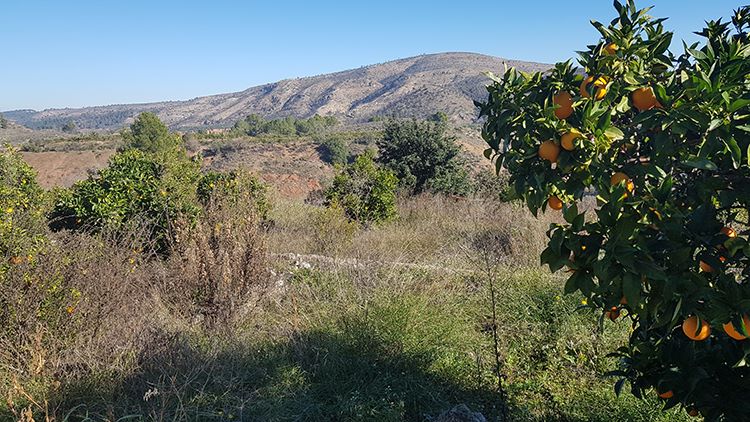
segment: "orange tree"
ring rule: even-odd
[[[663,29],[664,19],[655,19],[629,1],[625,4],[615,1],[618,17],[607,25],[592,21],[602,38],[579,54],[585,75],[566,61],[543,73],[527,74],[510,69],[488,86],[488,101],[477,104],[485,121],[482,134],[489,146],[484,155],[509,172],[511,184],[535,215],[540,211],[561,212],[565,223],[552,225],[540,260],[554,272],[567,267],[566,293],[582,292],[589,306],[609,320],[627,319],[633,326],[628,344],[612,352],[620,361],[615,389],[618,394],[627,380],[634,395],[657,394],[667,407],[682,406],[692,415],[700,413],[712,420],[748,420],[750,416],[750,324],[750,247],[747,242],[750,195],[750,48],[747,31],[750,8],[736,10],[730,24],[712,20],[700,34],[706,41],[686,47],[679,57],[669,51],[673,35]],[[582,198],[596,195],[596,204],[583,211]]]

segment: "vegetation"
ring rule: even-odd
[[[396,174],[402,188],[412,193],[432,192],[461,195],[465,195],[471,192],[471,184],[464,164],[459,156],[460,150],[454,138],[446,134],[446,125],[441,122],[435,123],[427,121],[389,119],[384,124],[383,137],[377,143],[379,150],[378,162],[382,163]]]
[[[346,141],[338,137],[329,136],[324,138],[320,143],[319,150],[322,159],[326,162],[333,165],[343,165],[348,162],[349,154],[349,148]]]
[[[68,121],[62,126],[61,130],[65,133],[73,133],[77,131],[77,127],[74,121]]]
[[[0,264],[0,275],[5,271],[7,263],[17,263],[24,261],[36,251],[44,241],[44,216],[46,199],[43,191],[36,181],[36,173],[28,164],[23,161],[21,154],[9,146],[4,146],[0,152],[0,229],[0,256],[3,260]]]
[[[56,230],[65,229],[100,230],[105,228],[128,232],[139,226],[148,232],[147,239],[154,243],[151,247],[162,253],[168,252],[181,233],[194,225],[203,207],[219,198],[223,201],[236,204],[242,201],[254,204],[254,211],[259,218],[264,218],[269,207],[264,188],[255,177],[241,172],[200,174],[200,162],[188,157],[180,136],[170,133],[164,124],[152,113],[143,113],[138,117],[129,130],[123,134],[125,146],[110,159],[109,165],[88,179],[77,183],[69,190],[61,192],[52,212],[51,227]]]
[[[389,170],[378,167],[375,163],[371,151],[357,157],[353,163],[343,168],[324,193],[326,205],[330,207],[342,207],[347,217],[355,221],[366,224],[388,221],[396,216],[396,192],[398,180]]]
[[[4,129],[8,128],[9,124],[9,123],[7,119],[4,115],[0,114],[0,129]]]
[[[635,397],[659,397],[668,409],[678,405],[691,415],[702,414],[708,420],[746,420],[750,412],[746,339],[750,334],[744,315],[750,314],[750,245],[747,240],[750,196],[745,185],[750,178],[749,92],[746,77],[750,70],[748,31],[750,7],[737,9],[730,24],[711,20],[700,34],[706,41],[688,47],[679,58],[668,51],[673,34],[663,30],[663,20],[649,17],[646,10],[637,10],[633,2],[614,2],[619,16],[608,26],[593,21],[602,38],[579,55],[588,77],[578,74],[569,63],[557,64],[549,74],[525,74],[511,70],[491,84],[487,103],[481,105],[481,115],[487,118],[482,132],[490,147],[484,154],[510,173],[510,180],[535,215],[540,210],[561,209],[565,222],[552,225],[541,259],[553,272],[568,267],[565,292],[582,292],[586,306],[610,321],[627,320],[633,331],[625,345],[613,351],[621,366],[609,373],[617,378],[615,390],[619,392],[627,381]],[[577,204],[589,191],[598,193],[592,217]]]
[[[335,126],[339,123],[336,118],[332,116],[321,117],[317,114],[307,119],[298,119],[290,117],[268,120],[256,114],[252,114],[234,124],[233,132],[238,135],[258,136],[265,134],[270,134],[290,136],[294,135],[299,136],[312,135],[321,133],[325,130]]]

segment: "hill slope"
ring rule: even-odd
[[[308,117],[314,114],[334,115],[345,121],[362,122],[379,115],[395,115],[405,117],[422,117],[443,110],[455,121],[469,122],[475,119],[473,100],[484,98],[487,79],[482,72],[502,73],[504,64],[526,71],[544,70],[550,66],[542,64],[516,61],[472,53],[441,53],[407,58],[330,74],[294,79],[253,87],[241,92],[215,95],[188,100],[141,104],[100,106],[75,109],[23,110],[4,112],[6,117],[31,128],[58,128],[69,121],[74,121],[79,129],[116,129],[130,123],[135,115],[143,111],[153,111],[173,129],[185,129],[227,127],[248,114],[255,113],[272,118],[289,116]]]

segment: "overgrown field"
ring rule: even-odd
[[[30,410],[38,421],[49,415],[58,420],[316,420],[427,420],[461,403],[495,421],[504,414],[495,367],[491,288],[495,294],[499,361],[509,420],[535,421],[683,420],[682,413],[662,412],[658,400],[638,401],[626,392],[617,398],[605,373],[617,363],[604,355],[627,339],[629,324],[624,320],[600,322],[576,297],[562,295],[562,281],[538,266],[537,258],[549,220],[535,220],[515,204],[475,199],[452,200],[437,196],[419,196],[399,200],[399,219],[366,229],[346,221],[340,211],[277,199],[268,222],[261,227],[236,225],[236,209],[202,217],[194,240],[168,259],[157,259],[137,246],[138,232],[130,237],[55,233],[48,252],[10,267],[8,277],[25,277],[13,312],[24,313],[23,302],[45,315],[13,316],[19,321],[46,321],[42,324],[4,328],[0,356],[0,387],[6,399],[0,406],[1,420],[24,420],[23,412]],[[59,291],[76,292],[76,297],[42,296],[39,280],[56,280]]]

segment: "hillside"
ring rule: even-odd
[[[30,128],[58,128],[72,120],[80,129],[117,129],[131,122],[133,117],[142,111],[153,111],[173,129],[190,129],[227,127],[248,114],[255,113],[272,118],[289,116],[308,117],[315,114],[336,116],[344,121],[354,123],[367,121],[375,116],[394,115],[405,117],[423,117],[438,111],[445,111],[454,122],[471,122],[476,118],[472,101],[484,98],[487,79],[482,72],[502,73],[505,64],[527,71],[543,70],[549,66],[542,64],[516,61],[472,53],[442,53],[417,56],[330,74],[286,80],[250,88],[241,92],[214,95],[183,101],[89,107],[77,109],[20,110],[3,112],[6,117]]]

